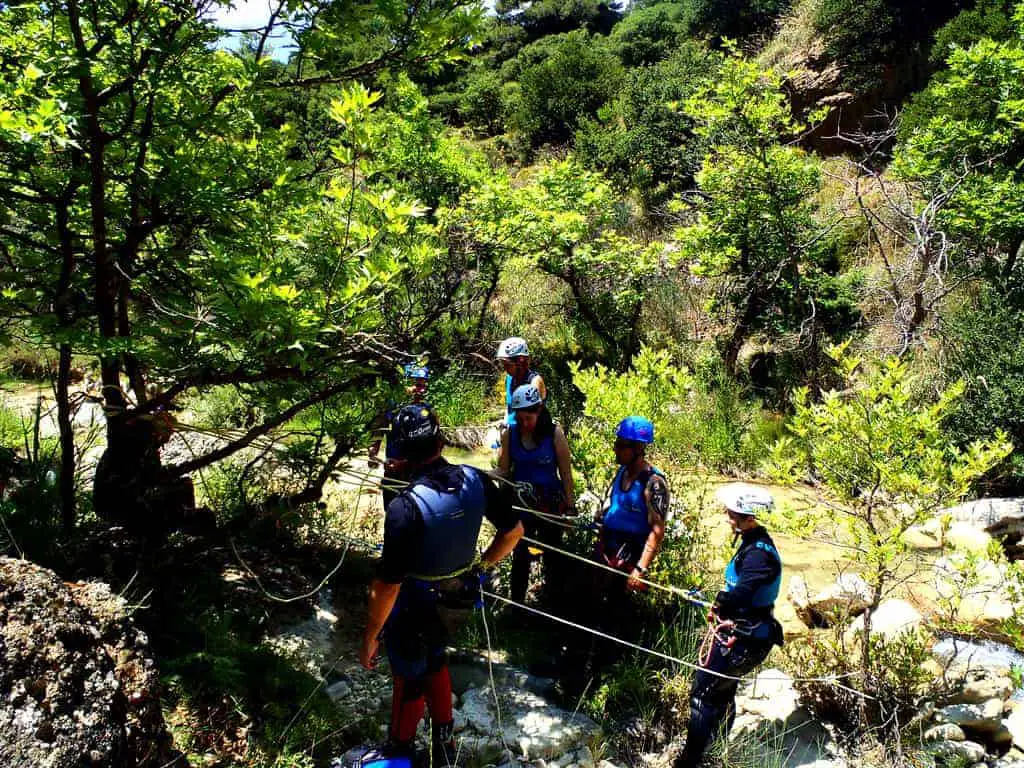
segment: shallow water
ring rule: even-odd
[[[944,638],[934,645],[933,654],[944,661],[954,660],[958,662],[978,666],[1002,666],[1024,670],[1024,655],[1007,645],[991,641],[969,641],[960,639]],[[1011,698],[1017,701],[1024,701],[1024,685],[1016,690]]]

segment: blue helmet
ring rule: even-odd
[[[636,416],[629,416],[620,422],[616,431],[616,437],[645,444],[651,444],[654,440],[654,426],[652,422],[644,417]]]
[[[407,378],[429,380],[430,376],[429,368],[425,366],[410,363],[404,365],[404,374]]]

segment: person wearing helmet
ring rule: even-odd
[[[690,692],[691,710],[685,748],[674,764],[674,768],[695,768],[700,765],[709,742],[722,726],[727,735],[735,717],[735,698],[738,680],[763,662],[774,645],[783,645],[782,627],[773,616],[773,606],[781,587],[782,567],[780,555],[766,529],[758,522],[757,515],[772,510],[774,502],[770,494],[758,487],[742,483],[731,483],[716,491],[716,501],[724,509],[734,536],[740,543],[726,569],[724,589],[718,592],[708,618],[715,631],[715,638],[706,667],[695,674]]]
[[[604,568],[591,570],[592,584],[584,593],[592,597],[579,605],[581,623],[587,623],[610,635],[637,642],[643,622],[631,594],[646,588],[643,582],[664,538],[669,508],[669,490],[664,475],[649,463],[646,453],[654,438],[654,425],[647,418],[631,415],[617,426],[614,450],[618,469],[611,484],[604,507],[595,514],[599,530],[594,556],[598,563],[625,574],[626,578]],[[589,637],[582,646],[565,648],[563,687],[570,693],[576,693],[593,684],[603,667],[617,658],[618,646]]]
[[[644,589],[640,579],[645,578],[664,537],[669,501],[669,491],[664,475],[647,461],[646,449],[654,441],[654,425],[648,419],[638,416],[630,416],[619,423],[613,450],[619,467],[611,486],[606,507],[598,512],[597,522],[602,526],[598,544],[598,559],[611,566],[630,574],[626,584],[626,590],[635,591]]]
[[[368,617],[360,652],[360,664],[371,669],[382,636],[393,676],[392,713],[387,746],[365,754],[362,759],[403,757],[415,761],[414,738],[426,708],[430,708],[433,766],[455,766],[451,688],[446,651],[458,624],[466,617],[480,595],[482,576],[512,551],[524,532],[514,508],[512,495],[481,471],[471,466],[449,464],[442,456],[443,439],[435,412],[427,405],[407,405],[396,414],[394,434],[409,470],[410,484],[393,499],[386,510],[382,556],[370,589]],[[477,562],[477,542],[484,517],[494,525],[496,533]]]
[[[505,372],[506,415],[505,422],[506,426],[510,426],[515,423],[515,412],[511,406],[512,396],[516,389],[527,384],[534,386],[540,393],[542,400],[547,401],[547,392],[545,384],[541,375],[530,367],[530,354],[527,342],[521,337],[511,337],[504,340],[499,344],[496,357],[503,365]]]
[[[511,398],[510,409],[516,416],[515,422],[502,434],[498,462],[498,473],[518,484],[525,484],[530,490],[525,501],[528,506],[546,514],[563,515],[574,507],[574,490],[569,447],[562,428],[554,423],[537,388],[529,383],[516,389]],[[510,597],[521,603],[526,596],[532,555],[528,542],[522,541],[514,551],[510,581]],[[563,528],[529,513],[523,513],[522,518],[527,535],[557,546],[561,543]],[[556,574],[562,561],[552,552],[545,552],[544,557],[546,590],[559,582]]]
[[[385,458],[381,489],[383,503],[385,511],[397,494],[398,487],[408,479],[405,469],[405,461],[398,451],[399,440],[395,432],[394,420],[400,409],[392,402],[387,409],[371,422],[370,428],[376,435],[368,449],[368,458],[371,465],[377,462],[381,444],[387,435],[385,450]],[[422,404],[426,395],[430,374],[429,368],[418,364],[407,364],[402,368],[406,380],[405,391],[412,404]]]

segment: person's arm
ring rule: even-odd
[[[484,483],[486,509],[485,515],[498,531],[481,557],[482,564],[488,568],[497,564],[513,550],[525,532],[517,510],[513,508],[515,501],[512,488],[504,484],[500,485],[480,470],[475,470],[480,473]]]
[[[361,665],[367,669],[373,669],[373,662],[378,650],[380,635],[398,597],[401,587],[401,583],[389,583],[375,577],[370,586],[368,614],[367,624],[364,633],[359,658]]]
[[[650,477],[644,492],[648,510],[648,520],[651,530],[645,542],[644,548],[631,575],[627,586],[632,589],[636,589],[642,586],[639,578],[646,578],[646,573],[658,553],[665,534],[665,522],[668,515],[669,493],[666,481],[659,475],[655,474]]]
[[[395,604],[409,563],[413,561],[422,531],[422,520],[418,516],[415,504],[403,496],[399,496],[388,505],[385,517],[383,550],[377,573],[370,586],[368,616],[359,657],[361,664],[368,669],[372,667],[373,660],[377,652],[380,634]]]
[[[760,548],[752,547],[745,552],[738,568],[738,581],[735,587],[727,592],[723,590],[718,593],[715,600],[719,615],[724,618],[734,616],[744,608],[749,607],[751,598],[758,589],[773,582],[778,576],[780,568],[778,560]]]
[[[538,390],[543,401],[547,401],[547,390],[542,376],[537,374],[529,383]]]
[[[511,553],[522,537],[525,532],[522,522],[518,521],[510,530],[496,532],[490,544],[481,557],[482,563],[489,568],[494,566]]]
[[[570,450],[564,432],[560,426],[556,425],[554,429],[554,445],[559,474],[562,485],[564,499],[568,510],[573,510],[575,505],[574,492],[574,484],[572,472]]]
[[[511,473],[510,434],[511,430],[504,430],[501,435],[501,442],[498,459],[498,465],[495,470],[498,475],[502,477],[510,477]]]

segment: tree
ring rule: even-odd
[[[673,256],[659,240],[645,241],[627,229],[630,212],[601,175],[587,170],[571,159],[546,164],[515,179],[500,178],[471,194],[454,214],[475,249],[499,254],[521,269],[538,269],[567,285],[573,299],[569,315],[602,345],[606,357],[621,371],[639,350],[643,337],[639,319],[650,283],[673,264]]]
[[[689,42],[678,48],[671,57],[652,66],[628,70],[620,93],[598,112],[598,119],[585,119],[575,135],[576,155],[588,166],[602,171],[624,189],[639,195],[648,211],[663,205],[670,197],[692,188],[706,149],[693,129],[693,121],[672,107],[692,94],[715,75],[716,58],[698,45]]]
[[[676,206],[687,222],[676,231],[680,252],[696,277],[714,279],[717,290],[712,306],[725,328],[719,343],[725,369],[735,377],[739,352],[750,335],[759,331],[775,337],[794,330],[815,359],[825,328],[832,325],[814,298],[817,290],[836,298],[843,292],[827,289],[832,277],[824,268],[828,263],[830,226],[816,221],[814,199],[821,179],[817,160],[783,138],[800,133],[800,126],[793,120],[778,77],[733,54],[724,60],[719,76],[685,101],[681,110],[710,148],[697,175],[698,191],[683,195]]]
[[[792,529],[809,532],[824,522],[841,526],[844,545],[854,548],[856,566],[872,590],[868,608],[864,615],[864,640],[861,644],[862,691],[875,690],[875,679],[885,673],[875,666],[871,636],[871,615],[895,584],[912,553],[904,537],[906,530],[937,515],[940,510],[962,500],[974,484],[1013,451],[1003,431],[959,449],[943,424],[964,392],[961,382],[944,391],[934,403],[919,403],[916,386],[905,363],[891,357],[876,369],[863,371],[864,361],[847,355],[843,346],[830,351],[845,376],[844,389],[826,392],[820,401],[813,401],[805,388],[794,395],[794,414],[786,429],[789,435],[774,444],[768,467],[775,478],[789,483],[812,478],[821,489],[816,506],[805,518],[791,520]],[[869,716],[866,703],[861,699],[863,717]]]
[[[4,312],[61,352],[57,384],[63,455],[64,526],[74,523],[72,453],[67,384],[72,353],[99,358],[107,420],[107,448],[97,472],[97,513],[160,527],[161,520],[145,520],[147,486],[168,483],[251,445],[307,409],[358,392],[392,370],[395,354],[379,307],[389,304],[402,274],[447,251],[438,230],[418,225],[423,209],[374,179],[382,135],[372,127],[378,95],[356,85],[328,97],[331,131],[326,154],[304,153],[294,126],[263,119],[268,94],[287,88],[324,87],[408,64],[447,59],[461,47],[475,15],[463,13],[457,1],[399,13],[401,33],[362,38],[335,69],[310,72],[308,59],[282,68],[260,57],[272,27],[285,19],[286,5],[278,5],[250,57],[216,49],[220,33],[205,19],[209,7],[181,1],[154,6],[132,0],[114,4],[70,0],[66,4],[22,3],[0,14],[0,59],[5,73],[0,91],[0,230],[4,255],[0,276]],[[178,396],[220,384],[249,389],[266,403],[265,419],[225,445],[172,467],[161,467],[155,445]],[[378,12],[398,24],[396,15],[369,2],[331,26],[331,12],[306,18],[299,60],[373,22]],[[338,433],[332,447],[318,440],[323,470],[316,475],[320,488],[355,437]],[[120,490],[123,481],[138,490],[138,498]]]
[[[1014,15],[1015,37],[1002,43],[984,38],[967,49],[954,49],[948,60],[948,69],[935,79],[912,109],[894,157],[894,169],[899,176],[920,185],[925,200],[944,194],[948,197],[938,221],[951,242],[950,260],[963,275],[978,270],[997,284],[1012,278],[1024,247],[1024,213],[1019,203],[1024,197],[1024,172],[1021,167],[1024,142],[1024,4],[1018,3]]]
[[[623,74],[621,66],[603,38],[590,36],[581,30],[562,35],[548,37],[527,47],[519,54],[518,95],[511,105],[506,121],[509,128],[526,138],[534,148],[544,143],[560,143],[569,141],[584,118],[595,116],[599,108],[609,101],[618,90]]]

